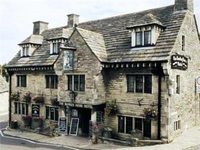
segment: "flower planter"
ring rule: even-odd
[[[20,100],[20,96],[19,93],[12,93],[10,99],[13,101],[19,101]]]
[[[33,100],[34,101],[36,102],[34,103],[44,104],[44,97],[42,96],[36,96],[38,97],[34,97]]]
[[[22,119],[24,123],[24,126],[27,127],[31,127],[32,119],[32,117],[30,116],[23,116]]]
[[[52,105],[57,106],[59,105],[59,100],[58,102],[57,98],[55,98],[51,99],[51,101]]]

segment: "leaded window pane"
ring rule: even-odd
[[[143,91],[143,76],[141,75],[137,75],[136,78],[136,92],[138,93],[142,93]]]

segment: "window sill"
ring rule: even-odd
[[[146,94],[150,95],[154,93],[144,93],[132,92],[128,92],[127,90],[127,94]]]
[[[156,46],[155,45],[151,45],[149,46],[139,46],[131,47],[131,50],[141,50],[142,49],[143,50],[148,49],[152,49]]]
[[[59,55],[59,53],[50,53],[50,55]]]

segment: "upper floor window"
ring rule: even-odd
[[[77,91],[85,91],[85,75],[68,75],[68,90]]]
[[[176,78],[176,94],[180,94],[180,75],[177,75]]]
[[[29,56],[29,46],[24,46],[26,47],[22,47],[21,53],[21,57],[24,57]]]
[[[26,76],[27,75],[17,75],[17,87],[26,87],[27,86],[26,81],[27,83]]]
[[[136,32],[135,37],[136,43],[135,41],[135,46],[147,46],[151,45],[151,30],[146,30],[148,31],[142,31]]]
[[[128,92],[143,93],[152,93],[152,75],[127,75],[127,90]]]
[[[58,81],[58,76],[56,75],[47,75],[45,76],[46,82],[46,88],[48,88],[57,89]]]
[[[64,51],[64,57],[62,58],[64,58],[63,62],[64,60],[63,65],[63,69],[66,70],[73,70],[74,64],[74,51]]]
[[[50,44],[50,54],[58,54],[59,52],[60,43],[58,42],[54,42]]]

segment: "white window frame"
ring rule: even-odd
[[[23,46],[21,52],[21,57],[25,57],[29,56],[29,46]]]
[[[49,111],[48,118],[46,118],[46,119],[54,121],[58,121],[59,119],[59,108],[54,106],[46,106],[46,110],[48,107],[48,113]],[[54,111],[54,119],[51,119],[51,109],[54,109],[53,113]],[[58,120],[56,120],[56,115],[55,111],[56,113],[55,109],[58,109]],[[46,112],[47,113],[47,109]],[[47,114],[45,115],[47,116]]]
[[[50,45],[50,54],[58,54],[59,52],[59,44],[61,43],[57,42],[51,42]]]
[[[17,107],[17,112],[15,112],[15,110],[14,111],[14,114],[22,115],[26,115],[24,116],[28,115],[28,113],[26,114],[28,107],[26,108],[27,103],[19,102],[15,101],[17,102],[14,102],[14,109],[15,109],[15,105],[16,103]],[[25,113],[22,113],[22,105],[25,105]],[[19,112],[19,110],[20,110],[20,111]]]

